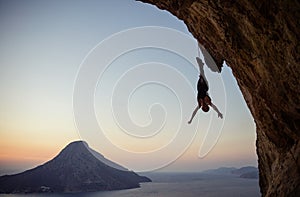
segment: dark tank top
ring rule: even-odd
[[[203,77],[201,75],[198,81],[197,88],[198,93],[197,98],[198,99],[204,99],[205,96],[207,96],[208,87]]]

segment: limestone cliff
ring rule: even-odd
[[[299,141],[300,137],[300,105],[299,101],[300,89],[299,85],[300,71],[300,47],[299,43],[300,29],[300,2],[295,0],[241,0],[237,1],[227,0],[141,0],[155,5],[159,8],[167,10],[185,22],[189,30],[194,36],[211,54],[220,68],[224,60],[232,69],[241,90],[255,120],[257,129],[257,152],[259,160],[260,182],[262,196],[295,196],[300,194],[300,163],[299,159],[300,147]]]

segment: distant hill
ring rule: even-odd
[[[211,169],[201,172],[204,173],[208,174],[225,175],[234,175],[238,176],[242,178],[251,178],[255,179],[259,178],[258,168],[251,166],[246,166],[248,167],[244,167],[237,169],[239,168],[229,167],[223,167],[216,169]]]
[[[246,166],[248,167],[243,167],[232,171],[232,173],[240,176],[244,174],[254,172],[258,172],[258,169],[256,167],[250,166]]]
[[[108,190],[126,189],[139,187],[139,183],[144,182],[151,182],[149,178],[141,176],[131,171],[129,171],[121,166],[104,158],[101,154],[91,150],[85,142],[81,141],[77,141],[69,144],[53,159],[38,167],[18,174],[1,176],[0,179],[0,193],[24,193],[47,192],[82,192]],[[101,158],[100,160],[96,158]]]
[[[232,174],[232,170],[233,171],[237,170],[237,168],[231,167],[221,167],[217,169],[211,169],[204,171],[203,172],[203,173],[212,174]]]
[[[240,177],[243,178],[254,179],[258,179],[259,178],[259,174],[257,169],[256,171],[253,171],[241,174]]]

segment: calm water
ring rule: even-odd
[[[146,175],[154,181],[151,183],[145,183],[141,184],[141,188],[125,190],[102,192],[81,193],[73,194],[25,194],[19,195],[21,194],[0,195],[2,197],[6,196],[9,197],[81,197],[141,197],[139,196],[148,197],[196,197],[201,196],[205,197],[226,196],[230,196],[251,197],[260,196],[259,188],[257,179],[246,179],[238,178],[233,176],[219,175],[188,174],[158,174]]]

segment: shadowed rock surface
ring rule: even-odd
[[[1,176],[0,179],[0,193],[22,193],[45,192],[86,192],[90,191],[113,190],[135,188],[139,187],[139,182],[151,182],[149,178],[141,176],[131,171],[117,169],[109,166],[99,160],[92,154],[90,149],[84,141],[77,141],[69,144],[53,159],[38,167],[18,174]],[[120,166],[110,161],[113,166]]]
[[[220,69],[224,61],[230,66],[236,79],[248,106],[255,120],[257,131],[257,152],[259,160],[259,177],[262,196],[300,196],[300,143],[300,104],[299,100],[300,90],[299,82],[300,74],[300,47],[299,43],[300,29],[300,2],[295,0],[241,0],[237,1],[227,0],[141,0],[155,5],[159,8],[168,11],[183,21],[194,36],[207,50],[212,56]]]

